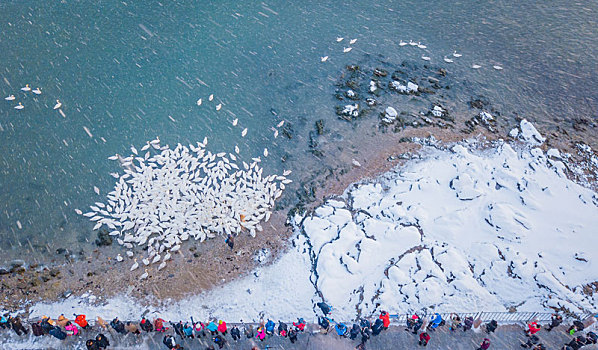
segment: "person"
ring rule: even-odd
[[[275,327],[275,323],[271,320],[269,318],[267,322],[265,325],[265,332],[269,335],[273,335]]]
[[[350,334],[350,338],[351,340],[355,340],[360,333],[361,329],[358,324],[354,323],[351,329]]]
[[[214,343],[216,343],[219,347],[221,349],[225,346],[227,342],[223,335],[217,334],[213,339]]]
[[[54,327],[52,323],[54,322],[49,318],[50,317],[45,316],[41,318],[43,319],[42,320],[40,324],[42,328],[44,334],[49,334],[49,331]]]
[[[453,331],[454,331],[461,327],[461,319],[458,315],[453,313],[451,316],[451,323],[450,330]]]
[[[321,328],[326,332],[328,332],[330,325],[328,318],[324,317],[319,317],[318,323]]]
[[[64,328],[69,321],[62,313],[57,319],[56,324],[61,327]]]
[[[332,311],[332,308],[327,304],[323,302],[320,302],[316,304],[322,311],[325,317],[326,316]]]
[[[363,327],[361,333],[362,337],[361,339],[361,343],[365,344],[370,338],[371,336],[371,329],[368,327]]]
[[[0,328],[4,329],[9,328],[8,319],[8,314],[3,314],[5,315],[0,316]]]
[[[427,333],[426,332],[422,332],[419,336],[419,345],[422,346],[427,346],[427,345],[430,340],[430,335]]]
[[[221,320],[220,320],[217,328],[218,332],[222,333],[222,335],[226,336],[227,332],[227,326],[225,321]]]
[[[489,349],[490,345],[490,340],[488,338],[484,338],[483,341],[478,349],[479,350],[485,350]]]
[[[103,319],[99,316],[97,316],[96,325],[98,325],[105,330],[108,330],[108,323]]]
[[[597,344],[598,342],[598,335],[596,334],[592,331],[591,331],[586,334],[586,338],[587,338],[589,343],[593,344]]]
[[[153,326],[151,322],[144,317],[142,317],[142,319],[140,323],[140,328],[146,332],[152,332],[153,330]]]
[[[337,323],[335,327],[337,334],[341,337],[346,337],[347,332],[348,330],[346,325],[342,323]]]
[[[464,319],[463,332],[470,330],[473,326],[474,320],[472,316],[469,316]]]
[[[61,327],[57,326],[53,327],[49,332],[49,334],[60,340],[62,340],[66,339],[67,335],[64,331],[62,331]]]
[[[163,339],[163,344],[170,350],[174,349],[177,344],[175,338],[171,335],[165,335]]]
[[[126,331],[136,335],[140,334],[140,331],[137,326],[133,323],[129,321],[128,321],[125,326],[125,329]]]
[[[168,328],[167,329],[164,325],[164,320],[160,318],[158,318],[154,320],[154,328],[156,332],[165,332]]]
[[[216,335],[216,334],[218,330],[218,326],[213,320],[211,321],[210,321],[206,327],[210,332],[211,332],[212,336]]]
[[[582,336],[577,336],[568,343],[566,345],[570,347],[575,350],[577,350],[581,348],[586,345],[586,338]]]
[[[195,322],[197,323],[193,323],[193,327],[194,335],[198,338],[203,337],[201,336],[206,336],[205,331],[205,325],[201,322]]]
[[[287,323],[281,322],[279,319],[278,331],[279,335],[285,337],[287,337],[286,336],[288,332],[288,326],[285,324]]]
[[[430,321],[430,324],[428,328],[431,330],[435,330],[436,328],[440,326],[443,320],[440,314],[439,313],[435,313],[432,317]]]
[[[570,335],[574,335],[576,331],[581,331],[585,328],[582,322],[577,320],[576,320],[572,322],[574,323],[573,324],[567,331]]]
[[[496,320],[492,320],[486,324],[486,333],[489,334],[495,332],[496,328],[497,330],[498,325]]]
[[[558,327],[562,322],[563,320],[561,315],[555,314],[551,316],[551,323],[546,328],[547,331],[549,332],[554,328]]]
[[[73,321],[83,329],[87,329],[88,327],[89,326],[87,321],[86,320],[86,316],[82,314],[80,315],[78,315],[74,314],[75,318],[75,321]]]
[[[79,331],[77,327],[73,323],[69,321],[65,327],[65,332],[66,330],[67,335],[71,336],[75,336],[77,335]]]
[[[185,338],[194,338],[193,332],[193,328],[187,321],[183,326],[183,333]]]
[[[387,330],[389,328],[390,322],[390,316],[387,311],[382,311],[379,317],[383,322],[383,330]]]
[[[419,331],[422,327],[424,322],[422,318],[420,317],[418,317],[415,321],[415,323],[413,329],[413,334],[418,334]]]
[[[116,317],[110,322],[110,326],[117,332],[122,334],[126,334],[127,332],[123,323]]]
[[[91,339],[88,339],[85,344],[86,344],[86,346],[87,350],[100,350],[100,349],[95,341]]]
[[[361,319],[360,322],[361,329],[362,328],[371,328],[371,324],[369,320],[365,319]]]
[[[32,324],[31,323],[32,332],[34,335],[35,336],[42,336],[44,333],[44,331],[41,325],[41,322],[43,321],[39,321]]]
[[[536,334],[541,328],[535,320],[528,324],[528,330],[526,330],[526,335],[529,336]]]
[[[416,323],[419,318],[420,317],[416,314],[414,314],[411,316],[407,315],[406,320],[406,327],[408,327],[404,330],[408,331],[412,331],[412,328],[414,328]]]
[[[239,328],[238,328],[235,324],[231,330],[231,336],[234,341],[238,341],[241,337]]]
[[[244,329],[244,331],[245,335],[248,339],[253,338],[254,334],[253,326],[251,325],[250,324],[247,328],[247,325]]]
[[[173,324],[174,332],[182,338],[184,338],[183,326],[182,321],[178,321],[180,322]]]
[[[378,318],[372,327],[372,335],[375,336],[379,335],[383,328],[383,323],[382,319]]]
[[[527,340],[527,342],[523,344],[521,344],[521,347],[526,348],[532,348],[537,344],[538,344],[540,340],[539,337],[534,334],[532,334]]]
[[[259,327],[257,330],[256,338],[262,341],[264,340],[266,335],[265,330],[263,327]]]
[[[289,328],[288,334],[289,340],[294,344],[297,339],[297,331],[295,329],[291,328],[290,330]]]
[[[109,345],[110,347],[110,343],[109,341],[105,335],[101,333],[100,333],[96,336],[95,340],[98,345],[99,348],[102,349],[106,349]]]
[[[294,325],[297,329],[298,330],[302,332],[304,331],[306,324],[303,318],[299,318],[297,323],[293,322],[293,327]]]
[[[546,347],[542,344],[541,343],[536,345],[531,349],[534,350],[546,350]]]
[[[225,241],[225,242],[230,248],[232,250],[234,246],[234,239],[232,235],[230,234],[229,233]]]
[[[11,325],[12,328],[19,337],[23,334],[28,334],[28,330],[22,325],[19,315],[15,317],[9,317],[8,321]]]

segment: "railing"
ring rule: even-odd
[[[495,320],[499,323],[505,324],[520,323],[520,322],[527,323],[533,320],[540,322],[551,322],[551,317],[555,313],[539,312],[478,312],[476,313],[456,313],[462,320],[466,317],[471,317],[475,320],[479,318],[484,322]],[[570,320],[583,320],[592,316],[595,314],[587,313],[569,313],[563,316],[563,317]],[[407,314],[391,314],[390,317],[400,323],[405,323],[408,316]],[[439,313],[444,320],[450,320],[450,318],[453,313]]]

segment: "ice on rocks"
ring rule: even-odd
[[[520,138],[524,141],[532,145],[541,145],[547,139],[541,135],[536,129],[533,124],[524,119],[520,123],[520,130],[521,128]]]

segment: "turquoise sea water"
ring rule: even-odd
[[[268,172],[291,168],[297,180],[326,165],[307,151],[307,137],[316,120],[323,119],[334,134],[345,135],[343,142],[359,147],[360,139],[351,134],[351,125],[336,121],[334,85],[346,64],[376,60],[398,63],[405,59],[418,60],[424,52],[438,65],[455,50],[464,55],[448,68],[452,77],[487,97],[500,109],[523,116],[547,127],[569,127],[573,117],[597,118],[598,108],[598,2],[549,1],[476,1],[323,1],[213,2],[191,1],[148,2],[84,1],[0,1],[0,96],[16,95],[14,102],[0,101],[0,225],[0,260],[11,260],[25,250],[36,259],[63,246],[90,248],[95,236],[91,223],[73,211],[104,198],[93,193],[94,185],[104,194],[110,190],[114,179],[107,174],[119,170],[107,157],[116,153],[127,153],[130,145],[140,146],[159,135],[164,144],[189,143],[208,137],[211,151],[231,150],[238,144],[247,158],[259,155],[266,146],[271,154],[263,164]],[[282,119],[293,124],[294,138],[274,137],[272,129]],[[426,51],[398,45],[400,40],[425,42]],[[26,84],[43,89],[40,96],[18,90]],[[211,94],[224,106],[218,113],[206,98]],[[65,118],[52,109],[56,99],[62,101]],[[350,53],[341,52],[352,38],[358,39]],[[25,108],[19,112],[12,107],[21,101]],[[247,137],[241,137],[242,127],[250,128]],[[479,70],[470,69],[473,62],[484,66]],[[505,68],[501,72],[490,68],[496,64]],[[280,159],[285,155],[292,155],[284,165]],[[238,117],[241,128],[230,125]],[[198,98],[204,99],[202,106],[195,105]],[[327,54],[328,62],[319,62]],[[336,37],[346,38],[337,44]]]

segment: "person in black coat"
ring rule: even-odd
[[[96,336],[95,340],[98,345],[100,349],[104,349],[108,347],[110,344],[110,343],[106,336],[105,336],[101,333]]]
[[[551,317],[551,322],[549,326],[547,326],[546,330],[550,332],[552,329],[557,327],[561,324],[563,320],[561,315],[558,315],[556,314]]]
[[[163,339],[163,343],[168,349],[172,349],[176,346],[176,342],[173,336],[171,335],[165,335]]]
[[[18,316],[13,318],[9,318],[9,324],[11,324],[12,328],[19,337],[23,334],[27,334],[28,330],[23,326],[19,317]]]
[[[43,318],[41,322],[41,326],[44,333],[45,334],[49,334],[50,330],[55,327],[49,323],[49,318]]]
[[[325,317],[320,317],[318,321],[318,323],[324,330],[328,331],[330,324],[327,318]]]
[[[527,348],[531,348],[537,344],[538,344],[540,340],[538,336],[534,335],[531,335],[525,344],[521,344],[522,347]]]
[[[370,338],[371,336],[371,332],[370,328],[366,327],[363,327],[361,333],[362,336],[361,343],[365,344]]]
[[[236,325],[231,329],[231,333],[232,339],[236,341],[240,339],[241,338],[240,331]]]
[[[372,335],[376,336],[379,335],[383,328],[383,323],[382,319],[378,318],[372,327]]]
[[[124,323],[119,320],[118,317],[116,317],[110,322],[110,326],[117,332],[122,334],[126,334],[127,333]]]
[[[86,341],[86,346],[87,350],[100,350],[97,343],[94,340],[90,339]]]
[[[215,343],[222,349],[226,344],[227,343],[223,336],[222,336],[218,334],[213,339],[214,343]]]
[[[358,324],[354,323],[350,332],[350,338],[351,340],[355,340],[360,333],[361,329]]]
[[[423,325],[423,321],[421,317],[416,320],[414,325],[413,327],[413,331],[412,333],[417,335],[420,329]]]
[[[295,343],[295,342],[297,339],[297,331],[295,329],[291,328],[288,332],[288,336],[291,343]]]
[[[55,327],[49,331],[49,334],[60,340],[62,340],[66,339],[67,335],[60,327]]]
[[[491,333],[495,332],[496,329],[498,325],[496,320],[492,320],[487,324],[486,325],[486,333],[490,334]]]
[[[326,316],[331,312],[331,307],[327,304],[323,302],[320,302],[316,304],[322,311],[325,317]]]
[[[183,338],[185,338],[184,334],[182,321],[178,321],[180,322],[173,325],[176,334],[182,337]]]
[[[473,317],[469,316],[464,319],[463,332],[467,331],[473,327],[474,320]]]
[[[146,319],[147,318],[142,318],[141,322],[140,323],[140,328],[146,332],[151,332],[153,331],[153,327],[152,322]]]

